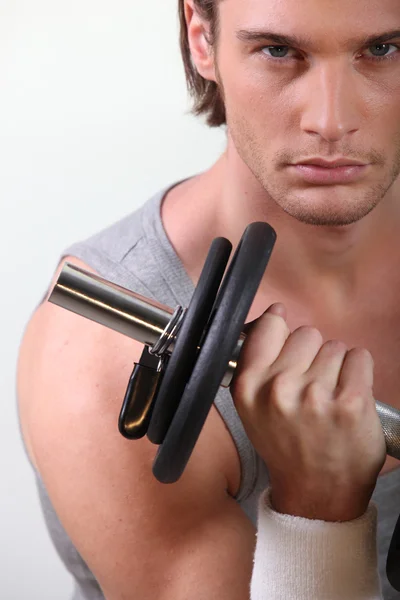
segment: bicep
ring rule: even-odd
[[[36,318],[43,321],[32,325],[31,335],[40,330],[43,337],[25,341],[30,348],[20,366],[20,376],[29,380],[29,385],[23,386],[23,401],[28,407],[26,418],[35,461],[56,511],[69,536],[98,581],[108,600],[131,600],[134,596],[144,600],[218,599],[248,600],[255,539],[254,528],[235,501],[228,495],[226,479],[217,460],[218,448],[212,412],[204,428],[188,466],[179,482],[172,485],[161,484],[152,475],[151,466],[157,450],[146,438],[131,443],[118,433],[117,422],[121,402],[134,361],[139,358],[141,347],[135,342],[66,312],[60,318],[59,308],[47,304]]]

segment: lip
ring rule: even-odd
[[[297,175],[309,183],[325,185],[334,184],[342,184],[354,182],[358,180],[364,175],[366,170],[369,165],[362,164],[352,165],[345,165],[333,167],[320,166],[315,164],[304,164],[290,165],[290,169],[295,171]]]
[[[313,165],[328,168],[333,168],[345,166],[366,166],[366,163],[343,157],[340,157],[334,160],[328,161],[319,157],[316,157],[300,161],[295,165]]]

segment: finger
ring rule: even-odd
[[[238,376],[244,369],[254,372],[264,372],[274,362],[279,355],[286,341],[290,334],[290,331],[284,319],[275,313],[271,306],[261,317],[251,323],[239,357],[236,376]]]
[[[352,389],[365,389],[365,387],[372,388],[373,386],[373,378],[374,362],[372,356],[368,350],[361,348],[354,348],[347,352],[345,359],[343,363],[339,379],[338,386],[341,389],[347,388]]]
[[[308,371],[323,343],[323,339],[321,333],[316,329],[312,327],[303,326],[294,331],[287,340],[279,356],[273,366],[274,370],[280,372],[288,370],[294,373],[302,374]]]
[[[272,305],[271,305],[267,311],[266,312],[270,314],[273,314],[282,318],[286,321],[287,319],[287,311],[285,305],[281,303],[276,303]]]
[[[275,303],[268,308],[263,314],[273,314],[276,316],[280,317],[286,321],[287,317],[287,313],[286,308],[282,303]],[[250,331],[254,324],[258,322],[260,317],[244,325],[243,332],[247,335]]]
[[[348,349],[345,343],[335,340],[331,340],[323,344],[305,375],[309,381],[317,381],[324,385],[327,389],[333,390],[337,387],[342,368]]]

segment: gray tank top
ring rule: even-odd
[[[153,197],[137,210],[116,223],[86,240],[74,244],[65,250],[61,256],[72,255],[82,260],[105,278],[122,286],[174,308],[178,305],[187,307],[194,291],[194,286],[168,238],[161,219],[161,204],[170,187]],[[241,482],[240,489],[235,499],[256,527],[257,521],[257,502],[260,494],[268,484],[268,475],[266,467],[253,448],[238,416],[228,389],[220,388],[214,403],[232,436],[240,458],[241,466]],[[46,524],[56,549],[66,567],[74,577],[75,587],[72,600],[105,600],[103,595],[94,577],[72,543],[57,517],[39,473],[35,472],[36,480]],[[379,478],[373,499],[379,507],[378,540],[381,577],[385,600],[400,599],[400,595],[390,587],[385,574],[385,563],[389,544],[400,508],[400,468]]]

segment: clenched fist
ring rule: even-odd
[[[319,330],[309,327],[301,327],[292,333],[287,329],[285,307],[278,304],[273,306],[249,327],[231,386],[232,397],[250,440],[267,465],[270,477],[271,499],[274,509],[284,514],[328,521],[348,521],[363,515],[367,508],[379,474],[386,457],[385,439],[375,406],[373,394],[373,359],[368,351],[360,348],[348,349],[344,343],[337,341],[324,342]]]

